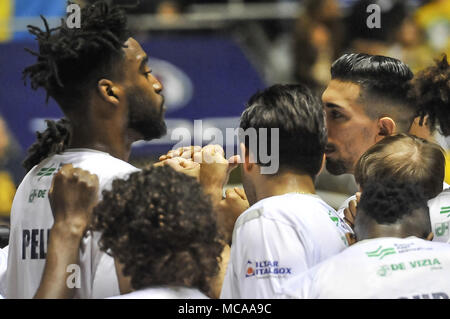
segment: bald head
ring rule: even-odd
[[[388,136],[367,150],[358,161],[355,167],[355,179],[364,190],[369,180],[377,179],[394,178],[400,182],[412,184],[416,184],[423,189],[424,195],[427,199],[431,199],[442,191],[442,183],[444,179],[445,169],[445,159],[443,151],[439,145],[411,135],[403,134],[392,136]]]

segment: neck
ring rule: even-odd
[[[131,149],[131,145],[134,140],[132,140],[131,134],[128,134],[127,129],[123,130],[114,123],[110,123],[108,120],[95,123],[85,120],[84,122],[71,120],[72,126],[72,135],[69,147],[72,148],[86,148],[100,151],[108,153],[112,156],[128,162]],[[74,125],[74,123],[79,123],[78,125]]]
[[[257,201],[269,197],[273,196],[282,195],[290,193],[315,194],[315,188],[313,180],[310,176],[291,172],[286,172],[275,176],[271,176],[259,175],[262,179],[255,184],[260,186],[256,187],[256,193]]]
[[[377,225],[369,228],[366,234],[361,235],[362,239],[357,236],[358,241],[366,239],[371,239],[385,237],[390,237],[403,238],[411,236],[413,236],[413,234],[409,234],[405,232],[404,227],[400,224],[388,224],[390,225],[377,224]]]

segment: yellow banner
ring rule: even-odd
[[[4,41],[8,41],[12,36],[12,31],[10,27],[13,17],[13,7],[14,3],[12,2],[15,0],[1,0],[0,3],[0,42]]]

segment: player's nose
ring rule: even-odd
[[[153,87],[157,93],[159,93],[163,90],[163,86],[161,82],[155,77],[154,76],[154,80]]]

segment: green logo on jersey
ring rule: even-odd
[[[435,232],[437,237],[440,237],[448,235],[449,231],[449,228],[450,222],[446,222],[442,223],[436,223],[435,226]]]
[[[47,191],[46,189],[42,190],[37,189],[33,189],[30,193],[29,198],[29,203],[32,203],[36,197],[39,198],[45,198],[46,193]]]
[[[377,275],[383,277],[385,277],[391,274],[391,270],[389,266],[387,265],[383,265],[385,266],[381,266],[379,270],[377,271]]]
[[[56,168],[54,167],[47,167],[49,168],[44,167],[43,168],[42,167],[36,175],[41,177],[37,180],[39,180],[43,177],[48,176],[50,176],[55,172]]]
[[[330,218],[335,224],[338,228],[340,224],[339,222],[339,218],[332,215],[331,211],[328,211],[328,214]]]
[[[383,249],[383,247],[381,245],[379,248],[374,251],[366,252],[367,256],[370,257],[378,257],[380,260],[384,258],[385,256],[393,254],[396,254],[396,252],[394,248],[390,247]]]
[[[450,210],[450,206],[445,206],[447,207],[441,207],[440,210],[440,214],[445,214],[449,213],[449,215],[446,217],[450,217]]]

